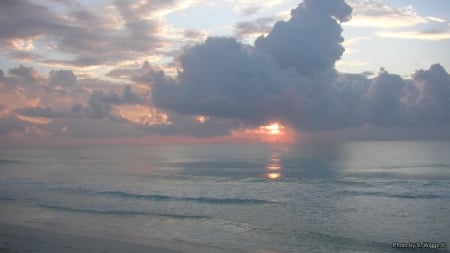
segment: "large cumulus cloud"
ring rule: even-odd
[[[325,128],[335,118],[339,119],[349,113],[345,110],[353,110],[342,106],[338,109],[329,98],[334,99],[331,90],[335,88],[331,85],[338,76],[333,67],[343,52],[340,22],[348,19],[352,9],[343,1],[306,1],[291,12],[291,20],[278,22],[267,36],[260,37],[255,43],[254,47],[238,42],[232,38],[209,38],[203,43],[184,49],[178,60],[182,68],[176,79],[160,78],[154,84],[153,97],[157,105],[183,114],[196,114],[245,120],[260,124],[270,120],[279,120],[303,128],[318,127]],[[329,109],[337,109],[334,111],[326,111]],[[302,117],[302,123],[297,122]]]
[[[307,0],[297,8],[291,11],[291,17],[287,22],[281,21],[275,24],[272,30],[267,36],[258,38],[255,43],[256,50],[260,50],[273,57],[282,68],[293,67],[302,74],[308,74],[328,68],[333,67],[335,62],[342,56],[344,49],[340,43],[344,41],[341,35],[342,29],[337,21],[348,21],[352,10],[351,7],[341,0],[337,1],[323,0]]]
[[[385,128],[393,128],[400,127],[413,129],[440,128],[448,129],[450,125],[450,79],[445,69],[439,64],[433,65],[427,70],[419,70],[409,79],[405,79],[382,68],[372,80],[363,75],[337,73],[334,66],[344,53],[341,23],[351,19],[351,7],[342,0],[306,0],[291,12],[291,18],[287,21],[279,21],[268,34],[257,39],[254,46],[243,44],[232,38],[209,38],[203,43],[184,48],[178,59],[181,69],[176,77],[169,77],[160,72],[149,73],[154,84],[153,91],[153,98],[156,104],[162,108],[186,115],[198,115],[234,119],[256,125],[278,120],[300,130],[331,130],[362,127],[370,125]]]

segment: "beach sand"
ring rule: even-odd
[[[151,252],[158,253],[192,253],[196,252],[201,253],[211,252],[218,253],[237,252],[234,251],[199,245],[193,245],[182,242],[164,242],[165,246],[147,244],[143,244],[114,240],[83,235],[84,236],[63,233],[22,226],[5,224],[0,224],[0,253],[20,253],[35,252],[58,253],[64,252],[71,253],[79,252],[90,253],[117,253],[122,252],[147,253]]]

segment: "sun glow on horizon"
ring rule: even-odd
[[[275,122],[268,125],[266,125],[259,128],[263,130],[268,134],[271,135],[277,135],[281,134],[284,127],[277,122]]]
[[[233,130],[231,132],[231,136],[235,141],[242,142],[248,142],[271,143],[291,143],[296,141],[298,136],[295,130],[278,122],[274,121],[267,124],[268,125],[263,125],[257,126],[253,128],[244,128]]]

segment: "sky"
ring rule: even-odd
[[[0,144],[138,143],[293,142],[305,139],[383,140],[400,139],[450,139],[450,56],[450,2],[446,0],[269,0],[220,0],[216,1],[194,0],[5,0],[0,2]]]

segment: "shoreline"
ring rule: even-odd
[[[124,252],[143,253],[153,252],[156,253],[192,253],[196,252],[200,253],[215,252],[219,253],[244,252],[237,250],[230,250],[217,248],[205,245],[197,245],[185,242],[174,241],[160,242],[150,242],[147,244],[99,237],[87,235],[79,235],[33,227],[0,223],[0,253],[16,253],[37,252],[58,253],[62,252],[73,253],[83,252],[88,253],[120,253]]]

